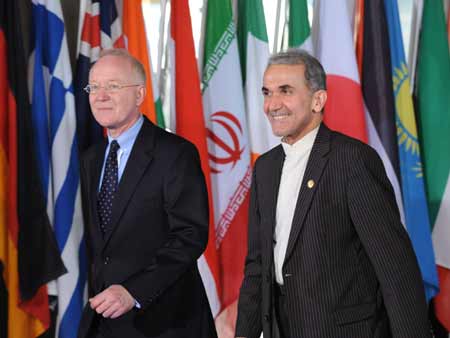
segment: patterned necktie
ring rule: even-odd
[[[100,223],[100,227],[103,237],[107,231],[110,221],[113,208],[113,203],[118,184],[118,169],[117,152],[120,146],[116,140],[113,140],[110,145],[110,149],[106,161],[101,188],[98,197],[97,204]]]

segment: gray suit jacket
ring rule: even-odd
[[[336,132],[331,131],[322,123],[312,149],[298,198],[283,268],[283,273],[286,291],[286,308],[292,337],[319,338],[345,338],[390,337],[397,338],[430,337],[425,297],[419,269],[408,235],[401,223],[393,192],[380,159],[374,150],[365,144]],[[249,239],[244,280],[240,291],[236,336],[256,338],[264,331],[264,338],[275,338],[277,333],[273,311],[273,238],[277,197],[284,156],[283,148],[279,146],[258,158],[254,168],[249,215]],[[314,180],[314,185],[308,187],[308,180]]]

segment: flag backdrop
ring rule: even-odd
[[[305,50],[313,54],[313,49],[311,36],[311,32],[308,15],[308,11],[307,0],[289,0],[289,10],[288,33],[288,46],[294,48],[300,48]]]
[[[50,323],[46,283],[65,272],[54,237],[50,227],[40,186],[35,168],[31,139],[32,131],[30,123],[30,112],[27,87],[25,54],[22,43],[22,33],[18,23],[19,10],[17,2],[4,2],[0,6],[0,106],[2,107],[0,115],[0,287],[0,336],[6,338],[36,337],[46,330]]]
[[[60,2],[56,0],[33,0],[32,10],[34,51],[31,57],[34,66],[32,75],[32,118],[35,135],[35,150],[38,157],[38,170],[47,204],[47,212],[52,225],[61,255],[68,272],[57,280],[56,287],[58,298],[58,310],[56,326],[56,334],[57,338],[75,337],[85,301],[84,293],[86,284],[86,263],[83,222],[81,212],[81,199],[79,185],[78,150],[76,134],[76,121],[72,75],[64,24]]]
[[[151,67],[150,56],[148,52],[147,36],[146,34],[141,1],[125,1],[123,3],[122,15],[124,37],[126,46],[130,54],[137,58],[143,65],[145,69],[147,80],[146,91],[147,91],[145,99],[140,108],[142,113],[148,117],[153,122],[163,128],[165,126],[160,102],[158,103],[159,96],[154,95],[153,88],[153,73]]]
[[[365,111],[368,134],[368,142],[377,151],[383,162],[388,177],[393,187],[401,219],[404,225],[404,214],[400,178],[400,172],[395,120],[395,104],[393,92],[389,39],[383,0],[374,0],[372,1],[364,1],[363,6],[364,17],[362,30],[363,36],[358,52],[363,54],[357,58],[363,62],[361,66],[362,74],[362,87],[365,104]]]
[[[204,62],[202,76],[203,101],[208,140],[209,160],[211,172],[212,189],[215,219],[216,241],[215,245],[218,251],[220,271],[218,278],[222,291],[219,296],[220,308],[213,308],[213,314],[217,315],[219,311],[232,305],[234,310],[243,276],[243,270],[246,253],[248,204],[249,198],[248,193],[251,181],[250,149],[249,145],[237,41],[233,19],[231,2],[227,0],[209,0],[208,4],[204,42]],[[226,326],[234,331],[235,309],[226,321]]]
[[[428,301],[438,293],[438,281],[432,244],[429,217],[423,178],[422,163],[414,110],[409,81],[409,73],[405,56],[397,2],[393,0],[384,0],[385,14],[387,20],[389,41],[393,90],[395,101],[395,118],[397,130],[399,159],[406,227],[412,242],[421,270],[426,296]]]
[[[81,153],[91,145],[100,141],[103,136],[102,128],[95,120],[92,115],[89,104],[88,96],[83,89],[88,83],[89,71],[92,63],[97,61],[101,49],[117,47],[118,48],[125,48],[124,38],[122,32],[122,25],[114,0],[82,0],[80,3],[79,25],[80,29],[78,43],[78,51],[76,73],[74,82],[76,106],[77,129],[79,148]]]
[[[171,36],[171,52],[174,62],[171,68],[175,74],[172,93],[176,118],[176,133],[186,138],[195,144],[200,154],[202,169],[207,183],[210,211],[210,223],[208,245],[204,254],[197,262],[208,294],[211,307],[217,311],[220,307],[220,301],[218,297],[221,293],[219,276],[220,274],[215,243],[214,213],[211,190],[211,183],[207,144],[207,134],[203,111],[199,76],[195,54],[188,0],[179,0],[172,3],[170,28]]]
[[[446,328],[450,332],[450,203],[450,140],[448,136],[450,132],[450,60],[445,18],[442,1],[425,1],[423,11],[418,54],[417,58],[416,91],[418,110],[419,138],[423,155],[425,180],[431,224],[433,229],[432,235],[436,261],[439,276],[440,292],[435,299],[435,308],[437,317]]]
[[[269,48],[262,0],[238,0],[238,24],[237,33],[239,45],[240,58],[245,95],[245,108],[247,116],[247,120],[252,122],[249,126],[250,150],[253,163],[258,156],[272,148],[280,142],[279,138],[274,136],[269,122],[264,113],[263,106],[262,85],[264,72],[269,58]]]
[[[313,24],[313,44],[315,48],[315,55],[321,62],[327,75],[328,99],[325,106],[324,120],[331,129],[336,130],[367,143],[367,134],[362,95],[352,38],[351,23],[346,0],[315,0],[315,14]]]

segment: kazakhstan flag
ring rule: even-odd
[[[403,198],[406,226],[418,260],[422,275],[426,296],[428,301],[437,294],[439,290],[437,272],[431,238],[431,231],[423,177],[422,165],[414,109],[410,89],[409,71],[406,64],[399,17],[398,9],[396,0],[384,0],[388,27],[395,103],[396,113],[396,122]]]

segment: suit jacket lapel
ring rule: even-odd
[[[328,154],[330,147],[330,131],[323,123],[319,130],[309,157],[299,194],[297,201],[287,248],[285,259],[285,261],[288,259],[294,247],[302,227],[317,188],[320,183],[320,179],[328,160],[327,154]]]
[[[92,165],[91,174],[91,183],[89,186],[90,191],[89,192],[91,205],[90,206],[93,211],[92,213],[93,217],[93,234],[96,240],[95,241],[96,245],[102,241],[102,235],[100,229],[97,204],[101,172],[103,165],[106,148],[108,143],[105,138],[100,145],[95,149],[93,158],[90,165]]]
[[[154,146],[154,126],[144,118],[144,123],[137,137],[123,173],[119,183],[117,194],[115,197],[109,230],[106,234],[103,248],[106,246],[111,236],[118,224],[120,219],[142,176],[145,172],[152,159],[152,150]]]
[[[281,145],[279,145],[276,152],[274,161],[274,167],[271,167],[269,172],[267,174],[267,180],[269,183],[268,199],[267,204],[270,208],[269,220],[271,225],[270,234],[270,239],[272,250],[273,248],[273,240],[276,221],[276,216],[277,202],[282,170],[283,165],[285,156],[283,149]]]

